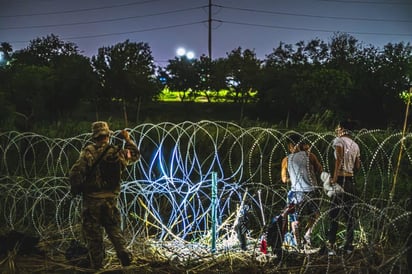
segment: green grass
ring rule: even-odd
[[[160,94],[157,101],[164,102],[182,102],[183,96],[185,102],[209,102],[208,97],[211,103],[228,102],[234,102],[234,92],[227,90],[220,90],[216,92],[214,91],[200,91],[198,92],[186,91],[186,95],[184,91],[171,91],[166,86]],[[257,92],[248,92],[248,98],[256,98]]]

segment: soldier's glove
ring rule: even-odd
[[[121,129],[120,136],[127,141],[131,140],[130,139],[130,136],[128,131],[124,129],[122,131]]]

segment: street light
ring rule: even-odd
[[[195,56],[195,55],[193,51],[188,51],[184,48],[183,47],[179,47],[176,51],[177,56],[182,57],[184,56],[189,59],[193,59]]]
[[[181,47],[177,49],[176,52],[177,56],[178,56],[180,57],[185,55],[186,53],[186,49]]]
[[[186,57],[189,59],[193,59],[195,56],[193,51],[189,51],[186,53]]]

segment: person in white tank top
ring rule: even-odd
[[[318,189],[316,176],[320,174],[323,170],[322,166],[316,156],[309,149],[305,147],[301,137],[297,134],[293,134],[289,137],[288,146],[290,153],[289,155],[283,158],[281,165],[281,179],[283,183],[290,183],[291,187],[288,196],[288,203],[293,203],[296,207],[297,217],[294,216],[291,224],[296,243],[300,246],[301,243],[299,229],[300,223],[303,219],[307,219],[305,227],[307,228],[306,232],[303,238],[303,243],[310,245],[311,233],[313,228],[313,224],[320,215],[318,201]]]
[[[346,224],[346,237],[343,249],[345,252],[350,253],[353,251],[354,228],[355,223],[353,211],[353,207],[356,195],[355,190],[355,180],[354,175],[360,168],[360,149],[357,143],[354,141],[351,133],[353,129],[353,123],[349,121],[344,121],[339,123],[335,131],[336,137],[332,143],[334,150],[335,163],[334,166],[333,175],[330,181],[331,184],[339,184],[344,190],[344,192],[332,196],[329,214],[330,224],[327,236],[328,240],[327,246],[329,255],[333,255],[336,254],[336,236],[338,229],[338,222],[340,217],[344,217]]]

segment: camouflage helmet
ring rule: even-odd
[[[113,133],[109,128],[107,122],[101,121],[95,121],[97,122],[93,122],[91,127],[92,131],[92,138],[96,138],[103,135],[109,135]]]

